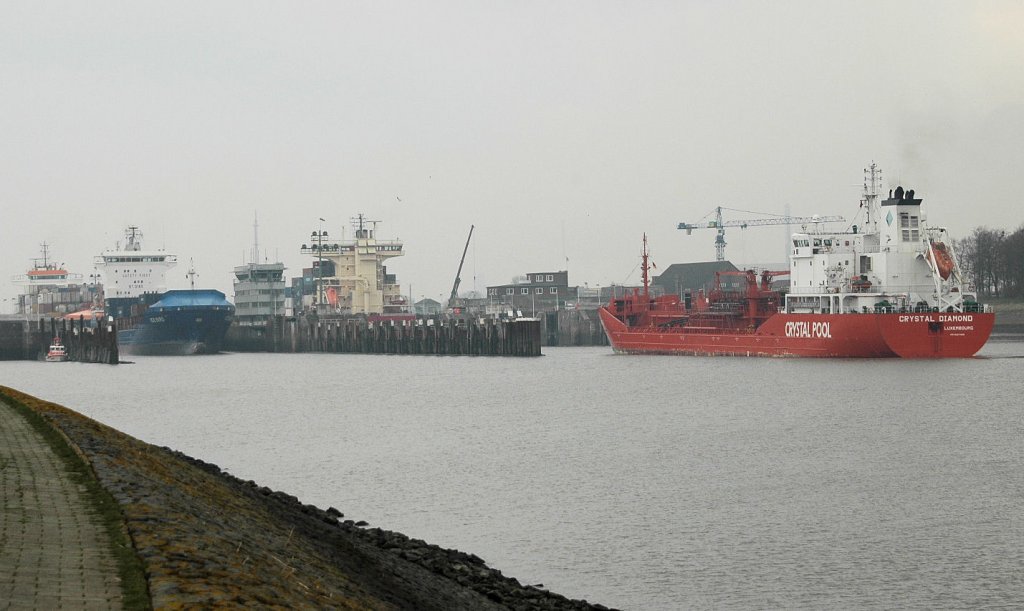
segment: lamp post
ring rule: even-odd
[[[327,237],[327,233],[323,228],[323,223],[326,219],[318,218],[321,223],[319,231],[313,230],[311,238],[317,242],[318,261],[317,268],[316,291],[314,303],[315,309],[319,314],[323,300],[322,287],[322,269],[323,256],[322,258],[323,239]]]
[[[101,274],[95,273],[89,275],[90,280],[91,284],[91,299],[93,307],[98,307],[99,304],[98,299],[98,295],[97,284]]]

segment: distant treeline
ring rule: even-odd
[[[1024,225],[1009,235],[1006,231],[984,227],[975,228],[971,234],[963,239],[954,241],[958,263],[965,274],[965,278],[977,291],[979,295],[993,297],[1024,298]]]

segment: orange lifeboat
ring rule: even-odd
[[[949,251],[943,242],[931,242],[931,246],[929,255],[938,270],[941,277],[944,280],[948,279],[956,265]]]

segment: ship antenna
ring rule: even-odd
[[[254,210],[254,222],[253,226],[254,232],[254,238],[253,247],[251,255],[251,264],[259,264],[258,227],[258,219],[257,214]]]

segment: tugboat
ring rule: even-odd
[[[66,349],[61,340],[60,337],[54,337],[50,345],[48,352],[45,358],[46,362],[62,362],[68,359]]]
[[[977,303],[976,295],[967,291],[946,228],[927,226],[920,198],[899,186],[882,200],[877,191],[881,172],[873,163],[867,173],[861,205],[866,214],[863,226],[840,232],[807,232],[792,234],[789,270],[717,272],[714,287],[706,294],[650,297],[646,235],[642,257],[643,287],[599,309],[599,316],[613,349],[618,353],[703,355],[933,358],[974,356],[991,335],[995,315],[989,306]],[[722,276],[741,275],[746,287],[742,289],[723,288]],[[788,274],[791,283],[787,293],[772,289],[772,279]]]

